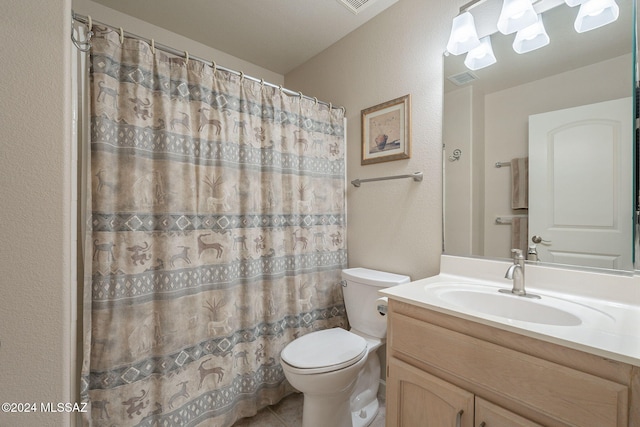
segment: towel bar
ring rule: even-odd
[[[356,187],[360,187],[361,183],[368,182],[387,180],[406,178],[411,178],[415,181],[418,182],[423,180],[423,172],[416,172],[412,174],[381,177],[377,178],[361,179],[356,179],[350,182]]]
[[[495,223],[498,224],[511,224],[513,218],[527,218],[527,215],[513,215],[511,216],[500,216],[495,218]]]

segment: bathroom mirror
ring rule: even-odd
[[[465,55],[444,55],[443,169],[444,229],[444,253],[454,255],[511,258],[511,248],[518,247],[526,252],[534,244],[540,262],[623,271],[633,271],[635,207],[634,89],[635,85],[635,0],[617,0],[620,15],[614,23],[583,33],[577,33],[573,27],[580,7],[569,7],[563,1],[543,0],[533,3],[543,20],[550,42],[547,46],[524,54],[515,53],[512,46],[515,36],[496,33],[495,26],[502,1],[489,0],[469,9],[475,18],[480,38],[490,34],[497,63],[472,72],[464,65]],[[528,166],[528,179],[521,177]]]

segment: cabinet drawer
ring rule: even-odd
[[[627,425],[628,391],[626,386],[528,355],[399,314],[393,313],[389,320],[389,341],[392,355],[401,358],[403,354],[456,378],[473,387],[476,392],[488,391],[546,415],[563,423],[584,427],[622,427]]]

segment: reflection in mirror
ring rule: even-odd
[[[538,253],[539,262],[629,271],[633,269],[633,220],[634,216],[633,175],[633,99],[635,54],[633,39],[635,20],[632,0],[618,0],[619,18],[611,24],[583,33],[576,32],[574,25],[579,9],[556,0],[551,7],[548,0],[533,3],[537,8],[542,3],[551,8],[541,15],[550,41],[548,45],[524,54],[513,52],[514,35],[495,34],[495,25],[502,1],[488,0],[472,8],[480,39],[490,34],[497,63],[471,72],[464,64],[466,55],[444,55],[444,248],[446,254],[508,259],[512,247]]]

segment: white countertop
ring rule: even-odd
[[[448,256],[443,255],[440,275],[381,290],[380,294],[389,298],[520,334],[633,365],[640,366],[640,305],[638,301],[640,294],[640,278],[629,275],[620,276],[569,270],[526,265],[525,270],[526,292],[542,295],[542,301],[550,302],[556,301],[582,305],[601,313],[597,316],[587,316],[581,324],[572,326],[561,326],[528,322],[483,313],[472,308],[462,308],[439,298],[430,290],[460,284],[468,288],[475,285],[479,290],[511,288],[512,282],[502,277],[511,263],[507,262]],[[605,299],[608,291],[614,295]],[[522,298],[513,296],[507,298]]]

